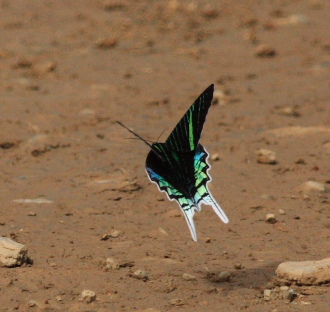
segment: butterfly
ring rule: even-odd
[[[160,191],[165,192],[170,200],[176,200],[180,206],[189,228],[191,234],[194,241],[197,241],[197,234],[193,218],[196,211],[200,212],[202,203],[212,206],[213,210],[224,223],[228,223],[229,221],[225,213],[215,200],[212,195],[208,187],[211,178],[207,171],[211,168],[207,161],[209,155],[203,146],[199,142],[206,117],[212,102],[214,89],[214,84],[212,84],[198,97],[181,119],[164,143],[150,143],[118,121],[117,122],[138,138],[148,145],[151,149],[146,158],[146,172],[152,182],[156,183]]]

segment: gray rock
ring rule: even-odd
[[[304,194],[308,194],[314,192],[325,192],[326,190],[325,184],[314,181],[308,181],[304,183],[303,183],[301,187],[302,190]]]
[[[278,278],[297,282],[298,284],[309,285],[313,285],[325,283],[330,281],[330,257],[322,260],[316,261],[287,262],[284,262],[279,265],[275,272]]]
[[[27,255],[27,248],[22,244],[16,242],[8,238],[2,237],[0,237],[0,261],[4,266],[9,267],[21,266],[22,264],[31,262]]]

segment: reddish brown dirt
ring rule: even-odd
[[[330,220],[329,193],[302,194],[300,185],[311,179],[330,186],[330,5],[328,0],[306,1],[150,1],[145,0],[127,1],[2,1],[0,8],[0,55],[1,195],[0,234],[26,245],[34,263],[30,266],[9,269],[1,267],[0,292],[0,311],[141,311],[241,311],[329,311],[330,293],[325,285],[318,294],[296,298],[290,305],[283,300],[264,301],[262,292],[274,278],[277,265],[284,261],[319,260],[330,256]],[[228,215],[231,223],[224,225],[208,206],[194,217],[200,241],[194,242],[176,203],[168,201],[147,178],[143,166],[149,149],[139,141],[125,139],[131,135],[114,122],[119,119],[150,141],[164,140],[196,97],[214,81],[220,102],[211,107],[201,141],[211,154],[219,154],[219,160],[212,162],[212,193]],[[257,164],[255,150],[265,147],[277,153],[277,165]],[[226,270],[232,274],[229,282],[215,282],[207,274]],[[97,300],[89,304],[81,301],[81,293],[85,288],[96,292]],[[121,266],[118,270],[105,270],[104,263],[107,258],[114,258]],[[49,199],[52,203],[17,203],[15,199]],[[136,270],[147,271],[149,279],[145,281],[131,277]],[[276,213],[278,222],[272,225],[264,221],[266,213]],[[120,231],[120,237],[101,240],[102,236],[114,230]],[[183,281],[182,273],[194,274],[196,281]],[[242,269],[235,269],[234,263],[241,263]],[[282,209],[287,213],[281,216],[278,209]]]

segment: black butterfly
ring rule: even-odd
[[[158,185],[159,189],[167,194],[170,200],[176,200],[182,210],[189,227],[193,240],[197,242],[197,236],[193,218],[196,210],[201,212],[201,204],[211,205],[215,212],[225,224],[229,222],[228,218],[212,196],[207,185],[212,179],[208,174],[210,167],[207,161],[209,155],[202,145],[198,143],[200,138],[204,123],[213,98],[214,84],[212,84],[198,97],[176,126],[164,143],[155,143],[151,144],[119,122],[118,123],[147,144],[151,149],[146,160],[146,170],[150,180]]]

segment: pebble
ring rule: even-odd
[[[118,44],[118,40],[115,38],[107,38],[103,39],[99,39],[95,44],[95,47],[99,49],[107,50],[113,48]]]
[[[302,184],[301,188],[304,194],[308,194],[312,192],[325,192],[326,190],[325,184],[319,182],[313,181],[310,180]]]
[[[267,214],[265,220],[265,221],[269,223],[274,224],[277,222],[276,215],[274,214]]]
[[[30,300],[28,303],[28,307],[35,307],[37,304],[35,300]]]
[[[280,209],[278,210],[280,215],[284,215],[287,213],[282,209]]]
[[[257,158],[257,162],[259,163],[266,164],[276,164],[277,162],[276,157],[276,153],[268,149],[258,149],[260,150],[256,151]]]
[[[326,259],[315,261],[288,262],[284,262],[279,265],[275,272],[279,279],[283,279],[289,281],[294,281],[300,284],[307,285],[315,285],[330,282],[330,258],[326,258]]]
[[[82,297],[83,301],[86,301],[84,302],[90,303],[96,300],[96,293],[94,291],[88,290],[83,290],[82,293]]]
[[[276,56],[276,50],[273,48],[269,46],[263,45],[261,45],[257,47],[255,51],[255,55],[258,57],[265,58],[270,58]]]
[[[196,279],[196,277],[192,275],[186,273],[185,272],[182,276],[183,279],[187,281],[195,281]]]
[[[110,234],[103,234],[101,238],[101,240],[108,240],[110,238],[116,238],[120,236],[121,232],[117,230],[113,230]]]
[[[216,90],[214,91],[213,100],[212,104],[219,104],[220,106],[224,105],[229,101],[229,97],[227,93],[225,91],[221,90]]]
[[[105,268],[107,269],[116,270],[120,269],[120,266],[118,262],[117,262],[112,258],[107,258],[106,260],[106,264]]]
[[[8,238],[2,237],[0,235],[0,261],[3,265],[7,267],[11,267],[20,266],[25,263],[29,263],[30,261],[29,257],[27,255],[27,249],[25,245],[16,242]]]
[[[175,298],[170,300],[170,304],[173,305],[177,306],[184,305],[184,303],[182,299],[178,298]]]
[[[147,272],[146,272],[142,270],[137,270],[132,274],[132,278],[133,277],[137,279],[144,280],[148,280],[149,277],[148,276]]]
[[[268,301],[271,299],[272,291],[271,289],[265,289],[264,292],[264,298],[267,302]]]
[[[285,299],[289,300],[289,302],[292,302],[297,296],[297,294],[294,289],[290,289],[285,296]]]
[[[36,213],[31,211],[32,212],[30,212],[26,215],[31,216],[36,216],[37,214]]]
[[[234,267],[236,270],[241,270],[243,267],[244,266],[240,263],[236,263],[235,262]]]
[[[216,154],[212,154],[210,158],[212,161],[216,161],[220,160],[220,157],[218,153],[214,153]]]
[[[295,107],[289,106],[285,107],[284,107],[279,110],[279,113],[282,115],[292,117],[300,117],[300,114]]]
[[[231,274],[227,271],[223,271],[219,273],[212,272],[208,272],[207,275],[207,279],[211,281],[216,283],[221,282],[229,282],[230,280]]]

